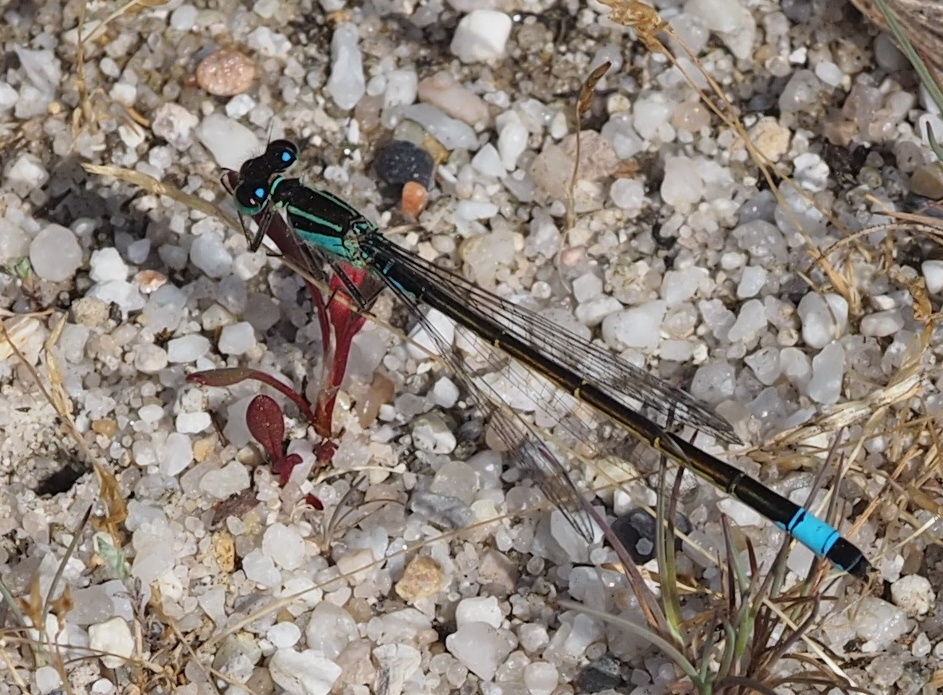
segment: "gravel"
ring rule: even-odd
[[[0,451],[0,575],[26,621],[44,620],[48,654],[38,660],[22,642],[7,644],[7,665],[31,693],[64,688],[107,695],[163,673],[194,693],[211,691],[208,666],[227,693],[508,692],[548,695],[575,690],[665,693],[681,678],[666,655],[642,638],[560,600],[643,623],[616,556],[600,538],[589,545],[499,449],[501,442],[435,354],[448,344],[470,359],[470,378],[492,389],[559,448],[588,461],[573,474],[595,490],[590,500],[603,516],[654,505],[652,457],[596,423],[575,403],[515,365],[479,361],[466,333],[433,311],[436,342],[383,294],[355,339],[331,427],[337,450],[329,471],[314,465],[320,438],[278,390],[252,379],[200,387],[185,381],[195,370],[253,369],[316,398],[329,360],[303,284],[275,253],[251,252],[243,230],[210,213],[210,203],[234,215],[219,177],[283,136],[302,144],[297,173],[349,201],[409,250],[545,317],[691,393],[727,418],[746,446],[729,450],[703,437],[696,441],[800,504],[825,497],[812,482],[836,436],[845,438],[822,483],[837,496],[836,517],[890,586],[880,599],[849,579],[810,632],[860,688],[907,693],[906,674],[940,672],[943,644],[932,623],[941,573],[933,538],[939,483],[933,435],[943,399],[929,369],[941,356],[924,322],[943,302],[943,259],[926,232],[886,231],[892,210],[922,210],[918,192],[943,191],[924,130],[943,121],[927,109],[904,59],[891,42],[829,4],[696,0],[663,6],[663,16],[733,103],[758,153],[779,169],[766,181],[738,134],[706,108],[680,70],[696,71],[690,56],[677,65],[648,50],[596,5],[442,2],[349,6],[341,1],[174,2],[117,13],[89,5],[83,29],[81,80],[75,13],[56,6],[11,5],[5,12],[7,63],[0,104],[4,150],[0,213]],[[735,550],[768,568],[781,544],[781,532],[756,512],[686,475],[676,511],[692,525],[679,556],[680,575],[700,589],[683,600],[685,617],[716,610],[725,558],[721,513],[733,521]],[[261,391],[285,409],[285,429],[270,435],[305,462],[283,487],[247,428],[246,408]],[[406,225],[386,185],[419,180],[428,191],[417,227]],[[192,203],[82,169],[80,163],[118,167],[180,189]],[[614,65],[596,86],[577,122],[574,113],[581,83],[605,59]],[[75,464],[84,474],[54,495],[39,496],[49,474]],[[814,558],[801,547],[788,556],[789,582],[805,574]],[[802,676],[801,660],[786,659],[776,677]],[[0,694],[22,692],[7,678]],[[846,480],[832,485],[840,459]]]

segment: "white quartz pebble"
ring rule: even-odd
[[[503,57],[512,26],[512,21],[510,16],[502,12],[484,9],[476,9],[463,17],[456,28],[451,45],[451,50],[463,63],[474,63]]]

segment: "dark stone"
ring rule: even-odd
[[[388,184],[399,186],[411,181],[416,181],[428,189],[432,186],[435,163],[432,154],[408,141],[394,141],[377,153],[374,164],[378,177]]]
[[[576,683],[579,692],[586,693],[594,693],[615,688],[622,684],[621,663],[611,654],[605,654],[581,670],[577,676]]]
[[[655,557],[657,527],[654,519],[647,510],[636,508],[614,521],[611,526],[613,530],[622,542],[633,561],[639,564],[643,564]],[[688,534],[692,528],[688,519],[680,514],[676,514],[675,527],[683,533]],[[675,545],[676,549],[680,550],[681,544],[680,538],[676,538]]]

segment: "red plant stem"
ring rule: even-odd
[[[322,348],[325,358],[325,362],[330,361],[328,357],[333,351],[333,346],[331,338],[334,333],[329,319],[328,308],[324,301],[321,291],[311,282],[304,280],[312,301],[320,326],[321,332]]]
[[[299,409],[305,418],[313,422],[314,414],[308,402],[299,394],[284,383],[268,374],[257,370],[241,369],[220,369],[194,373],[185,377],[188,382],[209,386],[225,387],[248,379],[258,381],[276,390],[291,400]]]
[[[326,438],[330,436],[330,426],[337,395],[346,372],[352,338],[360,327],[353,328],[348,324],[342,332],[335,324],[335,329],[340,336],[329,370],[325,362],[324,378],[315,409],[316,416],[315,427],[317,433]],[[320,424],[327,425],[327,433],[323,433],[317,429]]]
[[[330,288],[333,295],[324,314],[329,313],[334,337],[334,351],[330,361],[330,369],[326,360],[322,384],[315,410],[319,417],[318,424],[323,424],[330,428],[333,410],[336,402],[336,397],[346,372],[352,340],[362,327],[366,317],[352,309],[352,300],[346,292],[343,281],[336,276],[331,279]],[[345,265],[340,270],[346,274],[348,280],[356,286],[361,287],[368,274],[366,270]],[[340,293],[343,297],[338,301],[334,301],[334,295]]]

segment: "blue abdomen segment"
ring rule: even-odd
[[[777,522],[777,526],[788,532],[796,539],[819,555],[826,556],[841,536],[837,530],[827,523],[822,521],[801,507],[787,524]]]

